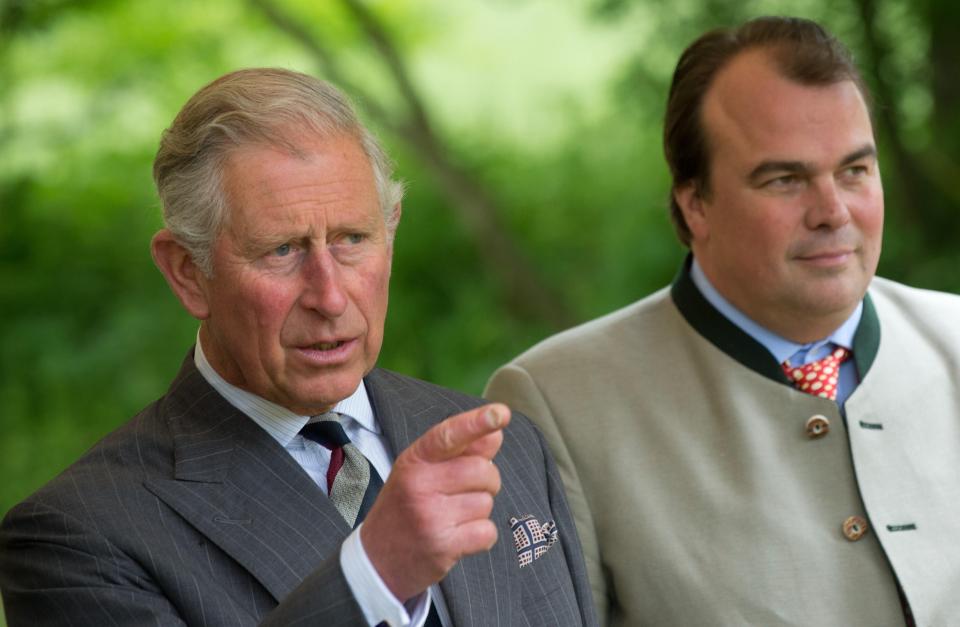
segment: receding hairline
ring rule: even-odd
[[[719,115],[730,115],[719,99],[718,85],[740,65],[754,58],[770,71],[770,75],[796,86],[813,89],[827,89],[847,82],[854,88],[866,112],[872,128],[873,122],[868,95],[858,75],[847,72],[837,72],[825,80],[807,80],[791,71],[792,65],[787,57],[790,45],[782,43],[756,44],[743,49],[731,56],[713,75],[703,94],[697,113],[697,121],[701,129],[707,161],[707,180],[699,181],[703,191],[709,193],[709,180],[712,170],[709,164],[713,157],[715,140],[713,136],[715,132],[708,123],[707,114],[708,109],[713,109]],[[724,85],[729,90],[736,90],[736,86]]]
[[[703,122],[703,112],[712,98],[716,98],[718,84],[739,66],[754,59],[773,76],[793,85],[811,88],[826,88],[849,82],[857,91],[868,113],[870,109],[868,97],[858,77],[847,72],[837,72],[829,78],[822,80],[808,80],[792,71],[792,66],[789,61],[784,60],[789,52],[788,46],[784,44],[757,44],[737,52],[718,68],[704,90],[699,109],[699,122]]]

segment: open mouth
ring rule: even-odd
[[[357,338],[347,338],[340,340],[321,341],[297,346],[298,353],[310,362],[316,365],[331,365],[350,359],[354,352],[357,346]]]
[[[310,345],[304,347],[311,350],[315,350],[324,351],[333,350],[341,346],[346,342],[342,341],[337,341],[333,342],[323,342]]]

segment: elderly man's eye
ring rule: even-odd
[[[283,244],[274,249],[273,255],[280,257],[286,256],[290,254],[293,250],[291,244]]]

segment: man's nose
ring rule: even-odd
[[[347,308],[348,300],[343,285],[342,269],[328,249],[324,247],[311,251],[303,267],[304,281],[304,286],[300,301],[302,306],[316,311],[327,317],[337,317],[343,314]]]
[[[843,192],[832,178],[817,182],[811,186],[806,215],[807,226],[813,230],[821,228],[836,229],[842,227],[850,221],[850,213]]]

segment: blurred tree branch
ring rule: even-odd
[[[491,194],[474,176],[451,158],[452,149],[436,130],[422,98],[417,91],[396,45],[385,27],[360,0],[339,0],[367,37],[386,68],[407,110],[403,115],[391,112],[365,89],[344,75],[335,56],[322,40],[271,0],[247,0],[277,28],[305,47],[320,65],[325,75],[340,87],[362,101],[365,109],[379,124],[405,141],[436,180],[445,196],[457,212],[460,220],[476,241],[478,251],[485,266],[491,269],[503,289],[508,307],[521,316],[545,321],[557,328],[570,326],[575,320],[567,304],[539,273],[500,222],[501,211]]]
[[[875,111],[887,141],[899,182],[898,204],[905,209],[900,214],[901,218],[922,232],[928,243],[941,247],[955,245],[957,222],[951,205],[960,202],[960,189],[955,184],[958,168],[945,151],[936,147],[917,153],[910,151],[904,143],[897,90],[884,70],[884,63],[892,54],[891,47],[877,27],[877,0],[854,0],[863,28],[866,68],[873,79],[876,104]],[[953,58],[944,66],[937,67],[937,55],[954,54],[957,50],[956,32],[951,29],[949,33],[943,28],[955,22],[945,18],[938,27],[940,16],[930,10],[925,18],[931,37],[931,52],[934,57],[933,97],[935,105],[933,124],[937,143],[953,135],[943,113],[946,107],[955,116],[957,101]],[[928,4],[934,7],[941,4],[936,0],[931,0]],[[950,73],[949,81],[941,74],[946,70]]]
[[[932,125],[937,130],[935,143],[924,154],[923,163],[933,177],[939,180],[938,186],[949,196],[951,204],[960,206],[960,187],[956,183],[960,178],[960,164],[957,160],[960,153],[960,83],[957,79],[956,64],[960,56],[960,34],[957,27],[960,11],[952,0],[927,0],[918,4],[928,26],[930,35],[930,46],[929,51],[933,100]],[[956,230],[950,234],[954,246],[956,242]]]
[[[875,114],[888,142],[890,153],[893,157],[894,165],[901,183],[900,205],[906,207],[910,206],[910,199],[921,197],[923,183],[903,142],[897,99],[893,88],[882,69],[883,61],[890,52],[877,28],[876,21],[877,8],[874,0],[854,0],[862,24],[867,70],[873,81],[874,86]]]

